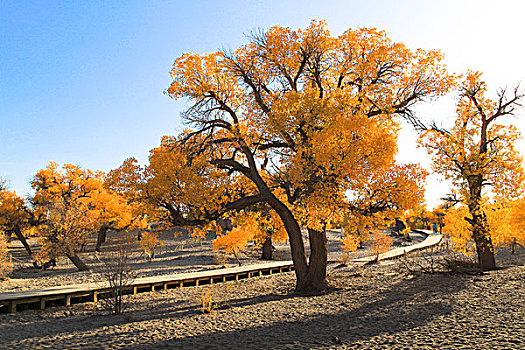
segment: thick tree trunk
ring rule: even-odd
[[[487,224],[484,213],[481,215],[476,215],[473,220],[473,237],[475,241],[478,258],[479,267],[484,271],[495,270],[496,268],[494,249],[489,230]]]
[[[30,257],[33,258],[33,253],[31,248],[26,239],[19,228],[15,228],[13,231],[18,239],[23,245]]]
[[[285,227],[289,237],[290,247],[297,281],[295,291],[299,295],[308,295],[321,293],[326,290],[327,245],[326,230],[318,231],[309,229],[310,250],[311,248],[309,263],[307,261],[301,230],[294,216],[287,206],[271,194],[268,202],[280,217]]]
[[[297,292],[303,294],[316,294],[325,291],[327,286],[326,279],[327,257],[327,239],[325,230],[319,231],[308,228],[310,251],[309,263],[306,276],[298,281],[298,284],[296,288]]]
[[[86,271],[90,270],[89,266],[84,263],[76,253],[71,253],[73,254],[68,254],[67,256],[70,260],[75,266],[79,271]]]
[[[468,205],[470,214],[472,218],[466,218],[472,227],[472,235],[476,245],[479,267],[484,271],[495,270],[496,268],[494,249],[485,213],[483,211],[480,204],[481,200],[482,179],[480,175],[477,176],[470,179],[469,184],[470,196]]]
[[[103,227],[99,229],[97,237],[97,241],[95,250],[98,252],[100,252],[101,245],[106,242],[107,233],[108,229],[105,227]]]
[[[269,195],[268,203],[277,213],[280,217],[286,229],[289,239],[291,254],[297,280],[295,292],[299,294],[311,294],[317,286],[313,286],[311,278],[308,273],[309,269],[307,262],[306,254],[300,228],[295,218],[289,208],[272,194]],[[320,292],[323,290],[319,290],[316,292]]]
[[[269,237],[267,237],[264,242],[262,248],[262,254],[261,259],[264,260],[272,260],[273,258],[273,251],[272,240],[271,236]]]

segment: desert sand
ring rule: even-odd
[[[127,310],[121,315],[109,315],[100,302],[79,304],[68,307],[57,307],[44,310],[30,310],[15,314],[0,314],[0,349],[149,349],[170,348],[193,349],[519,349],[525,348],[525,252],[521,250],[513,256],[503,249],[498,255],[499,270],[481,274],[411,273],[406,270],[406,262],[401,260],[362,266],[351,264],[344,266],[330,265],[328,278],[331,288],[326,294],[306,297],[294,295],[294,272],[260,277],[210,286],[192,287],[140,294],[126,298]],[[200,297],[208,291],[213,295],[214,309],[210,314],[200,309]],[[48,282],[63,278],[49,275]],[[60,266],[53,272],[59,277]],[[212,266],[204,264],[200,268]]]

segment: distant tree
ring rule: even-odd
[[[458,190],[461,202],[468,208],[468,214],[464,217],[468,224],[469,235],[475,242],[480,268],[484,270],[492,270],[496,268],[493,240],[484,205],[493,193],[499,201],[505,201],[519,195],[524,178],[522,159],[515,147],[519,134],[515,126],[500,121],[507,116],[514,115],[515,108],[519,106],[524,95],[520,94],[517,87],[511,94],[506,89],[499,91],[496,101],[485,97],[486,85],[481,79],[481,72],[469,72],[463,82],[460,92],[460,98],[457,105],[455,126],[450,130],[445,130],[435,126],[425,132],[421,141],[433,158],[433,168],[447,178],[452,180],[454,185]],[[465,237],[465,232],[453,232],[461,236]]]
[[[111,228],[118,229],[130,228],[134,225],[141,225],[140,220],[134,220],[131,209],[124,199],[113,193],[108,192],[104,187],[104,173],[99,171],[84,170],[77,166],[65,163],[61,168],[56,162],[50,162],[46,168],[37,172],[33,179],[32,184],[35,194],[31,199],[34,211],[41,219],[37,228],[42,241],[41,259],[53,262],[59,255],[66,255],[79,270],[88,270],[89,266],[83,262],[78,254],[86,244],[88,236],[92,233]]]
[[[231,52],[218,52],[210,54],[185,54],[175,60],[171,73],[173,80],[167,91],[170,98],[187,98],[190,105],[183,118],[192,127],[173,146],[180,150],[189,148],[209,164],[208,171],[218,171],[227,183],[248,182],[245,193],[236,192],[233,198],[222,197],[218,204],[212,203],[211,207],[243,209],[262,201],[270,206],[280,218],[288,234],[297,279],[296,292],[305,294],[324,290],[326,286],[327,247],[326,227],[341,220],[349,206],[345,193],[359,190],[368,185],[373,174],[394,166],[399,115],[418,125],[411,108],[420,101],[446,93],[454,83],[454,78],[448,74],[440,63],[442,55],[434,51],[410,51],[404,45],[390,41],[385,33],[374,29],[349,30],[339,37],[331,37],[324,22],[314,22],[305,30],[294,30],[277,26],[267,32],[253,35],[249,43]],[[300,226],[307,227],[311,254],[307,260]]]
[[[136,203],[130,203],[121,195],[106,189],[104,186],[93,193],[90,197],[91,201],[91,205],[97,212],[95,219],[97,223],[98,234],[97,235],[96,251],[100,251],[102,243],[106,241],[107,232],[111,230],[117,231],[137,229],[143,229],[147,228],[147,219],[143,213],[138,209]]]
[[[27,234],[36,223],[35,217],[33,212],[27,205],[23,198],[19,197],[16,193],[8,190],[4,187],[3,189],[0,189],[0,231],[4,232],[8,235],[14,234],[23,245],[30,257],[33,257],[33,252],[26,238]]]

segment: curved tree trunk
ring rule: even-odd
[[[290,247],[297,281],[295,291],[297,294],[306,295],[320,293],[326,290],[327,243],[325,230],[319,231],[309,230],[309,235],[311,251],[309,265],[307,259],[300,227],[289,208],[272,194],[269,197],[268,202],[280,217],[285,227],[289,237]]]
[[[67,256],[69,259],[75,266],[79,271],[86,271],[90,270],[89,266],[84,263],[76,253],[72,253],[74,254],[67,254]]]
[[[31,258],[33,258],[33,253],[31,248],[29,244],[19,228],[18,227],[13,230],[13,231],[18,239],[22,244]]]
[[[96,248],[94,249],[98,252],[100,252],[101,245],[106,242],[108,228],[104,227],[101,227],[98,232],[97,239]]]
[[[310,254],[308,268],[306,276],[302,279],[298,281],[297,289],[303,294],[316,294],[325,291],[327,286],[326,279],[327,257],[327,239],[325,230],[318,231],[309,228],[308,230],[310,247]]]
[[[264,260],[272,260],[273,258],[273,253],[272,240],[271,236],[270,236],[265,239],[265,240],[262,247],[262,254],[261,259]]]
[[[38,263],[35,259],[31,248],[25,237],[21,231],[18,227],[13,230],[13,231],[18,239],[22,244],[26,250],[28,254],[33,260],[33,265],[36,269],[40,267]]]

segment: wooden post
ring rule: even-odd
[[[210,277],[210,284],[213,284],[213,277]]]
[[[46,298],[42,297],[40,300],[40,308],[41,310],[45,309]]]
[[[66,306],[70,306],[71,304],[71,297],[70,295],[66,295],[65,302]]]
[[[155,286],[153,283],[151,286],[151,291],[154,292],[155,290]]]
[[[93,302],[97,302],[98,300],[98,293],[97,291],[93,291]]]
[[[235,274],[235,280],[238,281],[239,279],[239,278],[238,274]]]
[[[226,275],[223,275],[222,280],[222,282],[226,282]]]
[[[197,279],[195,280],[196,286],[199,286],[199,280]]]
[[[166,290],[168,289],[168,283],[167,282],[163,284],[163,289]]]
[[[269,268],[269,275],[272,275],[273,273],[273,269],[271,268]]]
[[[263,275],[262,270],[259,270],[259,276],[262,276]]]
[[[133,295],[136,295],[138,290],[138,289],[135,285],[133,288]]]
[[[180,281],[180,286],[179,284],[180,288],[183,288],[183,281]]]
[[[17,311],[17,306],[16,301],[11,301],[9,304],[9,312],[12,313],[16,313]]]

